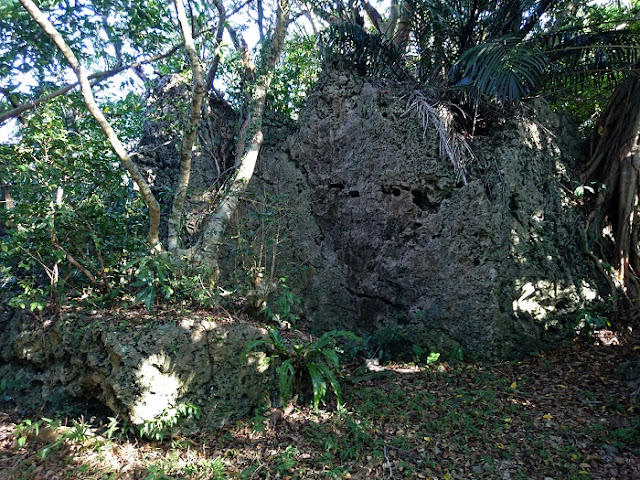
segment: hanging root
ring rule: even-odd
[[[629,77],[615,89],[605,110],[598,120],[591,138],[591,155],[585,171],[586,181],[594,181],[602,185],[598,193],[595,206],[589,220],[597,225],[611,224],[614,248],[610,255],[602,259],[609,262],[615,269],[619,292],[629,300],[631,308],[635,309],[639,307],[640,291],[640,252],[638,246],[638,239],[640,228],[640,220],[638,216],[638,197],[640,189],[640,110],[638,106],[640,102],[640,61],[635,64]]]

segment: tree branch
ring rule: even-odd
[[[559,0],[543,0],[537,4],[535,10],[520,31],[524,36],[531,32],[538,22],[544,13],[551,9]]]
[[[129,156],[126,150],[113,129],[96,103],[88,77],[72,50],[54,26],[32,0],[19,0],[25,9],[52,40],[71,66],[78,79],[83,97],[87,108],[103,131],[113,149],[123,165],[127,170],[138,187],[149,210],[150,220],[148,239],[150,245],[153,250],[162,250],[159,238],[160,207],[147,182]]]
[[[186,133],[184,137],[181,152],[180,171],[177,188],[168,222],[168,238],[167,247],[169,251],[177,251],[180,229],[180,224],[190,178],[191,166],[194,145],[198,127],[201,117],[202,101],[206,91],[204,73],[199,56],[196,51],[194,40],[192,36],[185,10],[183,0],[174,0],[178,18],[185,44],[193,76],[193,91],[189,121],[185,128]]]
[[[277,18],[276,25],[272,40],[264,53],[263,67],[257,80],[250,106],[250,130],[253,134],[248,150],[242,157],[240,164],[229,189],[221,201],[216,211],[207,222],[197,253],[200,261],[207,262],[214,269],[214,275],[218,276],[218,247],[231,217],[236,210],[240,197],[245,191],[253,175],[263,140],[262,125],[266,96],[272,81],[276,63],[282,52],[287,29],[289,23],[290,9],[288,0],[278,0]]]
[[[216,42],[217,50],[221,48],[226,21],[227,20],[226,13],[222,0],[214,0],[215,5],[219,16],[216,34]],[[206,93],[213,88],[213,84],[221,58],[221,52],[218,50],[208,71],[205,85]]]
[[[54,248],[59,250],[64,253],[66,258],[68,262],[79,270],[89,281],[92,285],[102,291],[106,290],[107,285],[103,285],[102,282],[98,282],[94,275],[85,267],[78,262],[74,257],[61,246],[53,241],[52,245]]]
[[[23,113],[36,107],[41,104],[51,100],[67,93],[79,85],[79,81],[68,85],[46,95],[25,103],[0,114],[0,124],[9,119],[17,117]],[[102,72],[95,73],[88,76],[88,80],[95,80],[90,84],[93,86],[106,79],[116,75],[128,69],[136,69],[145,64],[160,60],[168,57],[174,54],[177,50],[184,45],[180,44],[173,47],[165,53],[159,54],[139,61],[126,66],[123,66]]]

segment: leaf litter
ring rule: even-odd
[[[389,364],[364,377],[349,376],[363,361],[346,369],[342,387],[346,408],[337,411],[331,401],[324,411],[299,406],[293,409],[256,409],[254,416],[219,429],[194,436],[176,435],[157,443],[129,435],[107,439],[100,435],[102,418],[90,419],[99,435],[93,441],[59,442],[43,456],[47,443],[34,436],[19,447],[16,433],[24,419],[16,409],[0,414],[0,479],[60,480],[73,478],[94,479],[306,479],[512,479],[640,479],[640,403],[634,383],[620,373],[620,365],[640,364],[639,342],[631,340],[621,345],[593,344],[593,340],[579,339],[555,350],[516,361],[486,365],[481,363]]]

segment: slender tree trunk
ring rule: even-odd
[[[185,128],[185,133],[182,145],[179,177],[171,213],[168,220],[168,230],[167,249],[172,252],[180,251],[179,239],[181,228],[181,220],[189,184],[194,145],[202,115],[202,106],[204,98],[211,89],[219,66],[221,55],[218,51],[215,55],[205,79],[205,75],[200,57],[197,53],[193,37],[188,22],[182,0],[174,0],[185,44],[185,48],[190,62],[193,78],[193,89],[189,120]],[[222,42],[226,21],[226,13],[221,0],[213,0],[218,11],[218,25],[216,31],[216,43],[219,48]]]
[[[598,189],[595,208],[590,218],[592,224],[599,235],[604,227],[609,223],[614,243],[614,248],[610,258],[604,259],[612,264],[616,270],[616,283],[624,295],[636,305],[640,297],[640,254],[638,244],[640,228],[640,220],[638,213],[640,175],[640,61],[635,64],[629,77],[615,89],[605,110],[596,124],[591,141],[591,153],[585,174],[586,179],[594,181],[603,186]]]
[[[219,274],[219,267],[218,258],[219,246],[231,217],[236,210],[241,196],[246,190],[248,185],[252,178],[263,141],[262,122],[266,98],[273,76],[276,64],[282,52],[290,15],[288,0],[278,0],[276,28],[264,54],[264,59],[249,106],[249,131],[252,136],[249,147],[242,157],[236,173],[231,184],[214,213],[208,220],[204,228],[203,235],[197,249],[196,254],[200,261],[213,269],[213,273],[216,278]]]
[[[195,45],[182,0],[174,0],[175,5],[185,44],[185,48],[190,62],[193,78],[193,90],[189,120],[184,130],[185,132],[182,144],[179,178],[170,216],[168,220],[168,227],[167,250],[176,251],[179,246],[179,236],[181,228],[181,220],[190,179],[192,157],[194,144],[201,118],[202,101],[206,90],[204,72],[200,59],[196,51]]]
[[[208,71],[205,87],[205,94],[209,92],[213,87],[213,82],[217,74],[217,72],[221,58],[220,50],[222,47],[223,35],[226,27],[227,19],[226,12],[222,0],[214,0],[214,3],[218,12],[218,24],[216,34],[216,44],[217,52]]]
[[[99,107],[94,98],[89,78],[69,46],[54,26],[32,0],[19,0],[26,11],[30,14],[43,30],[53,41],[71,66],[78,79],[83,97],[87,108],[105,134],[112,148],[117,155],[121,163],[127,170],[138,187],[149,211],[150,221],[148,236],[148,241],[152,250],[157,251],[161,250],[161,244],[159,238],[160,207],[148,184],[133,161],[132,161],[122,143]]]

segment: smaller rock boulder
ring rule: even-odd
[[[23,312],[9,310],[0,321],[3,342],[0,346],[0,379],[7,383],[17,379],[42,395],[43,399],[84,397],[98,400],[121,418],[138,425],[153,421],[165,415],[175,415],[175,408],[188,403],[200,407],[205,425],[216,426],[251,413],[258,405],[270,403],[272,379],[264,353],[254,351],[245,357],[242,352],[250,342],[267,334],[264,330],[244,321],[230,321],[204,315],[192,315],[188,317],[160,318],[140,314],[114,316],[78,313],[64,314],[61,319],[44,325]]]

